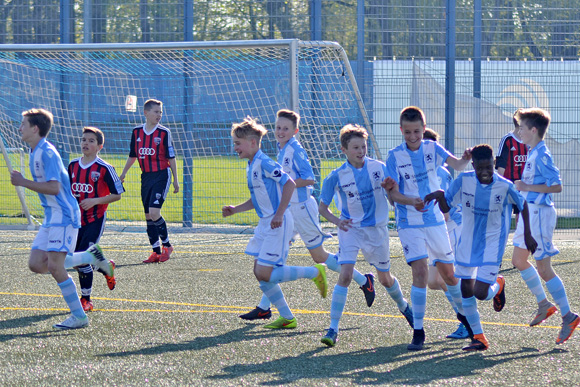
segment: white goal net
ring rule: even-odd
[[[164,112],[162,123],[171,130],[176,150],[181,192],[175,195],[170,192],[162,212],[168,222],[190,227],[214,225],[220,229],[232,224],[251,225],[258,219],[251,212],[224,219],[220,215],[224,204],[236,204],[249,198],[245,178],[245,160],[239,160],[233,152],[230,135],[231,124],[248,116],[256,118],[269,130],[273,130],[276,111],[282,108],[297,110],[302,117],[299,138],[307,151],[319,180],[342,161],[338,136],[339,129],[347,123],[361,124],[372,132],[349,62],[342,48],[334,42],[306,42],[295,40],[260,41],[63,45],[0,45],[0,134],[4,151],[0,163],[0,181],[4,186],[0,194],[0,224],[27,223],[27,215],[15,190],[9,183],[8,163],[28,175],[28,152],[18,133],[22,111],[35,107],[47,109],[54,114],[55,124],[48,138],[59,150],[65,163],[80,155],[80,139],[83,126],[97,126],[105,133],[105,145],[101,157],[115,166],[119,174],[128,155],[131,129],[144,122],[142,105],[149,97],[162,100]],[[139,188],[140,172],[136,164],[126,178],[124,199],[109,206],[108,220],[117,222],[143,222]],[[26,192],[24,202],[33,218],[42,218],[42,210],[34,192]],[[275,137],[269,133],[263,142],[263,151],[272,157],[276,155]],[[378,152],[371,136],[370,149]]]

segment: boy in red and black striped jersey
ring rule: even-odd
[[[520,179],[527,159],[528,148],[521,140],[519,134],[519,125],[516,119],[516,116],[521,109],[517,109],[513,116],[514,129],[503,137],[499,144],[499,151],[496,157],[496,167],[498,174],[513,182]],[[519,212],[517,206],[513,206],[513,212],[516,216],[516,225]]]
[[[86,251],[92,244],[97,244],[103,232],[108,204],[120,200],[124,189],[122,184],[114,168],[99,157],[98,152],[102,149],[104,142],[104,135],[100,129],[93,127],[84,127],[81,142],[83,157],[72,160],[68,167],[72,193],[79,203],[81,211],[81,227],[79,231],[75,251]],[[93,304],[90,298],[92,292],[93,274],[93,267],[89,265],[76,266],[79,276],[79,281],[81,289],[81,303],[85,311],[93,310]],[[104,273],[109,289],[113,290],[116,284],[115,277]]]
[[[143,263],[149,263],[164,262],[168,260],[173,250],[169,238],[166,223],[161,214],[161,209],[169,189],[173,175],[174,194],[179,192],[179,186],[174,149],[171,134],[168,128],[159,124],[163,113],[161,100],[149,99],[144,104],[145,123],[133,129],[130,148],[130,153],[120,178],[124,181],[126,174],[138,158],[142,173],[141,178],[141,194],[147,225],[147,232],[149,240],[152,246],[153,252]]]

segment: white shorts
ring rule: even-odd
[[[338,234],[339,243],[338,264],[355,264],[359,250],[362,251],[365,260],[379,271],[390,272],[390,259],[389,238],[388,231],[386,226],[379,226],[377,227],[354,227],[346,231],[339,229]]]
[[[74,253],[79,229],[75,228],[71,225],[64,227],[49,227],[41,226],[33,242],[32,247],[33,250],[39,250],[49,252],[59,252]]]
[[[260,265],[273,267],[274,266],[281,266],[285,264],[288,254],[290,243],[293,233],[293,219],[291,214],[287,211],[284,215],[284,220],[282,226],[275,229],[272,229],[270,224],[273,216],[261,218],[254,232],[254,236],[250,240],[246,248],[245,253],[255,257]]]
[[[409,265],[414,261],[426,258],[429,258],[429,262],[434,265],[438,262],[449,263],[453,264],[455,260],[447,232],[445,224],[436,226],[417,228],[409,228],[399,229],[398,233],[406,260]]]
[[[540,206],[528,203],[531,232],[538,245],[533,257],[537,260],[541,260],[547,257],[554,256],[560,252],[552,243],[553,234],[556,226],[557,217],[555,208],[552,206]],[[520,213],[516,230],[513,237],[513,245],[527,250],[525,243],[523,233],[524,229],[524,222]]]
[[[486,265],[479,267],[470,267],[457,264],[455,267],[455,277],[461,279],[474,279],[483,283],[492,284],[496,282],[496,279],[500,269],[500,265]]]
[[[294,235],[299,234],[307,249],[313,249],[322,245],[325,239],[333,237],[331,235],[323,232],[320,225],[317,202],[311,195],[310,198],[304,202],[300,203],[291,203],[290,210],[294,220]]]
[[[463,225],[462,223],[458,225],[454,222],[452,222],[453,224],[452,228],[447,227],[448,233],[448,235],[451,247],[454,255],[457,250]],[[436,262],[431,260],[430,265],[432,266],[436,266]],[[448,225],[447,223],[446,226]]]

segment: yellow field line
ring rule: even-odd
[[[237,314],[245,312],[252,309],[251,307],[229,306],[163,301],[127,299],[99,297],[92,297],[93,299],[98,300],[140,303],[149,303],[165,305],[190,306],[206,308],[219,308],[210,310],[177,310],[155,309],[94,309],[95,311],[110,312],[135,312],[158,313],[220,313]],[[405,317],[397,315],[366,313],[344,312],[343,315],[366,317],[394,318],[400,319]],[[0,310],[19,310],[42,311],[68,311],[68,309],[62,308],[37,308],[15,307],[0,307]],[[63,295],[39,294],[8,292],[0,292],[0,295],[12,295],[38,297],[44,297],[59,298]],[[485,322],[481,321],[482,325],[499,326],[524,327],[529,328],[529,324],[523,324],[492,322]],[[329,315],[330,311],[316,311],[310,310],[292,309],[292,312],[298,314],[320,314]],[[428,321],[457,323],[457,320],[453,319],[424,318]],[[553,329],[559,329],[562,327],[542,325],[536,328]]]

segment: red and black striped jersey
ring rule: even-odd
[[[123,194],[124,188],[113,166],[107,163],[98,156],[93,162],[87,165],[82,164],[81,158],[74,159],[69,164],[68,169],[71,185],[71,189],[73,194],[79,203],[88,198],[104,197],[110,194]],[[83,226],[103,217],[109,204],[103,204],[97,205],[86,211],[81,208],[81,225]]]
[[[133,129],[131,140],[130,157],[134,157],[138,158],[139,164],[141,169],[144,173],[161,171],[169,168],[169,159],[175,158],[175,153],[170,130],[161,125],[157,125],[150,133],[145,132],[144,124]]]
[[[512,181],[520,180],[527,159],[528,147],[520,141],[516,139],[512,132],[510,132],[504,136],[500,142],[496,160],[496,168],[506,168],[503,177]]]

